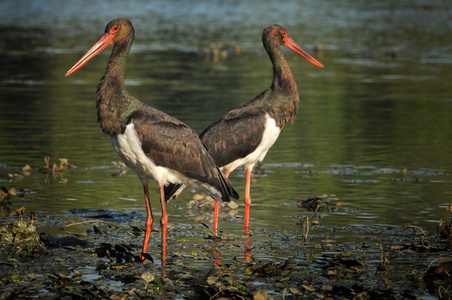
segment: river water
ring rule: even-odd
[[[299,219],[312,213],[296,206],[297,201],[326,193],[340,204],[339,209],[321,212],[321,225],[326,227],[345,226],[373,226],[377,227],[417,225],[434,235],[439,218],[447,216],[445,209],[452,201],[452,46],[450,42],[452,3],[447,1],[297,1],[217,1],[43,1],[24,2],[7,0],[1,2],[0,35],[0,185],[27,191],[25,196],[12,198],[14,206],[24,205],[40,218],[83,220],[83,215],[68,214],[75,209],[138,212],[137,222],[145,222],[145,209],[141,184],[134,173],[130,171],[120,176],[113,162],[120,160],[96,122],[95,89],[105,69],[110,48],[67,79],[62,76],[98,39],[111,19],[125,16],[133,22],[136,34],[126,71],[126,85],[130,93],[139,99],[182,120],[198,132],[229,110],[247,102],[271,84],[272,67],[260,41],[263,28],[275,22],[285,26],[292,38],[325,65],[323,70],[288,51],[284,51],[300,90],[300,109],[293,124],[287,125],[260,167],[262,171],[254,177],[252,185],[251,229],[278,231],[290,228],[297,233]],[[187,191],[180,199],[168,205],[169,223],[196,223],[184,206],[194,195]],[[59,158],[67,158],[74,168],[54,176],[40,173],[45,156],[50,156],[50,162],[59,164]],[[230,220],[220,222],[221,231],[239,234],[243,232],[243,222]],[[230,177],[241,197],[244,191],[244,173],[237,169]],[[158,216],[159,208],[157,184],[151,181],[151,196]],[[225,56],[211,56],[212,47],[220,47]],[[23,174],[20,169],[27,164],[32,167],[31,174]],[[343,238],[352,242],[357,236],[344,233]],[[48,232],[62,233],[49,224]],[[239,215],[243,215],[243,206],[240,199]],[[20,174],[24,176],[10,178],[7,174]]]

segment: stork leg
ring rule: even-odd
[[[219,203],[218,201],[214,201],[214,234],[217,235],[218,227],[218,223],[219,207]],[[217,266],[221,263],[220,254],[217,250],[214,255],[215,255],[215,260],[214,262],[216,266]],[[227,169],[224,176],[226,177],[224,178],[228,178],[231,172],[231,169]]]
[[[149,196],[148,183],[144,184],[143,185],[145,197],[146,207],[147,212],[146,227],[145,237],[144,240],[142,254],[146,253],[147,252],[147,248],[150,235],[152,229],[153,219],[151,207],[150,200]],[[144,255],[143,254],[141,258],[144,262],[145,258]]]
[[[162,264],[163,268],[165,266],[166,254],[166,244],[167,228],[168,218],[166,208],[165,200],[164,185],[160,186],[161,203],[162,215],[161,219],[162,233]]]
[[[251,255],[250,244],[251,246],[250,237],[248,233],[244,236],[245,247],[244,260],[246,262],[250,262],[251,260]]]
[[[250,238],[248,233],[249,231],[250,206],[251,202],[250,193],[250,189],[251,177],[252,167],[247,167],[246,172],[245,194],[244,196],[245,206],[245,251],[244,258],[245,262],[249,262],[251,259],[250,242]]]
[[[218,201],[214,201],[214,223],[213,228],[214,234],[217,235],[218,227],[218,223],[219,207],[219,203]],[[225,174],[224,177],[227,178],[228,178],[231,172],[231,169],[227,169]]]
[[[252,167],[247,167],[246,172],[245,194],[244,196],[245,206],[245,233],[248,233],[249,229],[250,208],[251,201],[250,194],[251,175]]]
[[[218,201],[214,201],[214,218],[213,231],[215,235],[216,236],[217,236],[218,226],[218,221],[219,207],[219,203]]]

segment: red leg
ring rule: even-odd
[[[214,234],[217,235],[218,227],[218,222],[219,206],[219,202],[215,201],[214,205]],[[215,257],[215,258],[214,262],[217,267],[221,262],[220,254],[217,250],[214,255]],[[227,169],[224,176],[226,177],[224,178],[228,178],[231,172],[231,169]]]
[[[161,187],[160,185],[161,203],[162,215],[161,219],[162,231],[162,264],[163,268],[165,266],[166,254],[166,240],[167,228],[168,218],[166,209],[165,198],[164,189],[164,185],[162,185]]]
[[[217,235],[218,228],[218,224],[219,206],[219,202],[215,201],[214,206],[214,221],[213,230],[215,235]],[[229,169],[227,169],[225,174],[224,177],[227,178],[228,178],[231,172],[231,170]]]
[[[214,220],[213,231],[215,235],[217,235],[218,227],[218,222],[219,206],[219,202],[215,201],[214,202]]]
[[[250,238],[248,234],[246,234],[245,237],[245,251],[244,258],[245,262],[249,262],[251,259],[250,241]]]
[[[251,172],[252,168],[248,167],[246,170],[246,175],[245,194],[244,198],[245,204],[245,233],[248,233],[249,229],[250,208],[251,201],[250,194],[250,190]]]
[[[142,253],[146,253],[149,239],[150,235],[152,229],[153,219],[150,201],[149,194],[148,185],[147,183],[143,185],[145,197],[146,207],[147,212],[146,227],[145,237],[144,240]],[[143,262],[145,259],[143,255],[142,254],[142,258]]]
[[[215,259],[214,260],[214,265],[216,266],[220,265],[221,261],[220,254],[217,250],[214,254]]]

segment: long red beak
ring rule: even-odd
[[[98,54],[107,47],[113,43],[112,39],[116,36],[106,33],[105,32],[102,36],[84,56],[65,74],[65,78],[66,77],[73,73],[80,68],[95,56]]]
[[[285,44],[283,44],[293,51],[313,64],[318,66],[322,68],[324,67],[323,65],[310,55],[304,50],[291,38],[287,36],[284,39]]]

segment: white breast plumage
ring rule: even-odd
[[[147,157],[142,149],[142,145],[134,128],[134,124],[130,122],[126,127],[124,134],[122,134],[110,137],[111,143],[125,164],[135,172],[136,172],[142,182],[147,183],[151,178],[156,180],[160,185],[166,182],[167,176],[166,168],[156,166],[154,162]]]
[[[268,151],[278,138],[281,130],[276,124],[275,120],[267,114],[264,116],[266,117],[265,128],[263,134],[262,140],[258,147],[254,151],[243,158],[238,159],[221,168],[221,169],[225,170],[230,169],[231,172],[237,168],[242,166],[247,167],[253,167],[257,162],[261,162],[265,157]]]
[[[205,192],[208,190],[214,198],[220,200],[221,198],[221,193],[215,188],[194,179],[191,179],[177,171],[164,167],[156,165],[143,151],[141,142],[138,137],[133,123],[129,123],[126,127],[124,134],[114,136],[110,137],[111,143],[125,164],[137,174],[143,184],[146,184],[151,179],[156,180],[160,186],[170,182],[173,183],[188,184]]]

